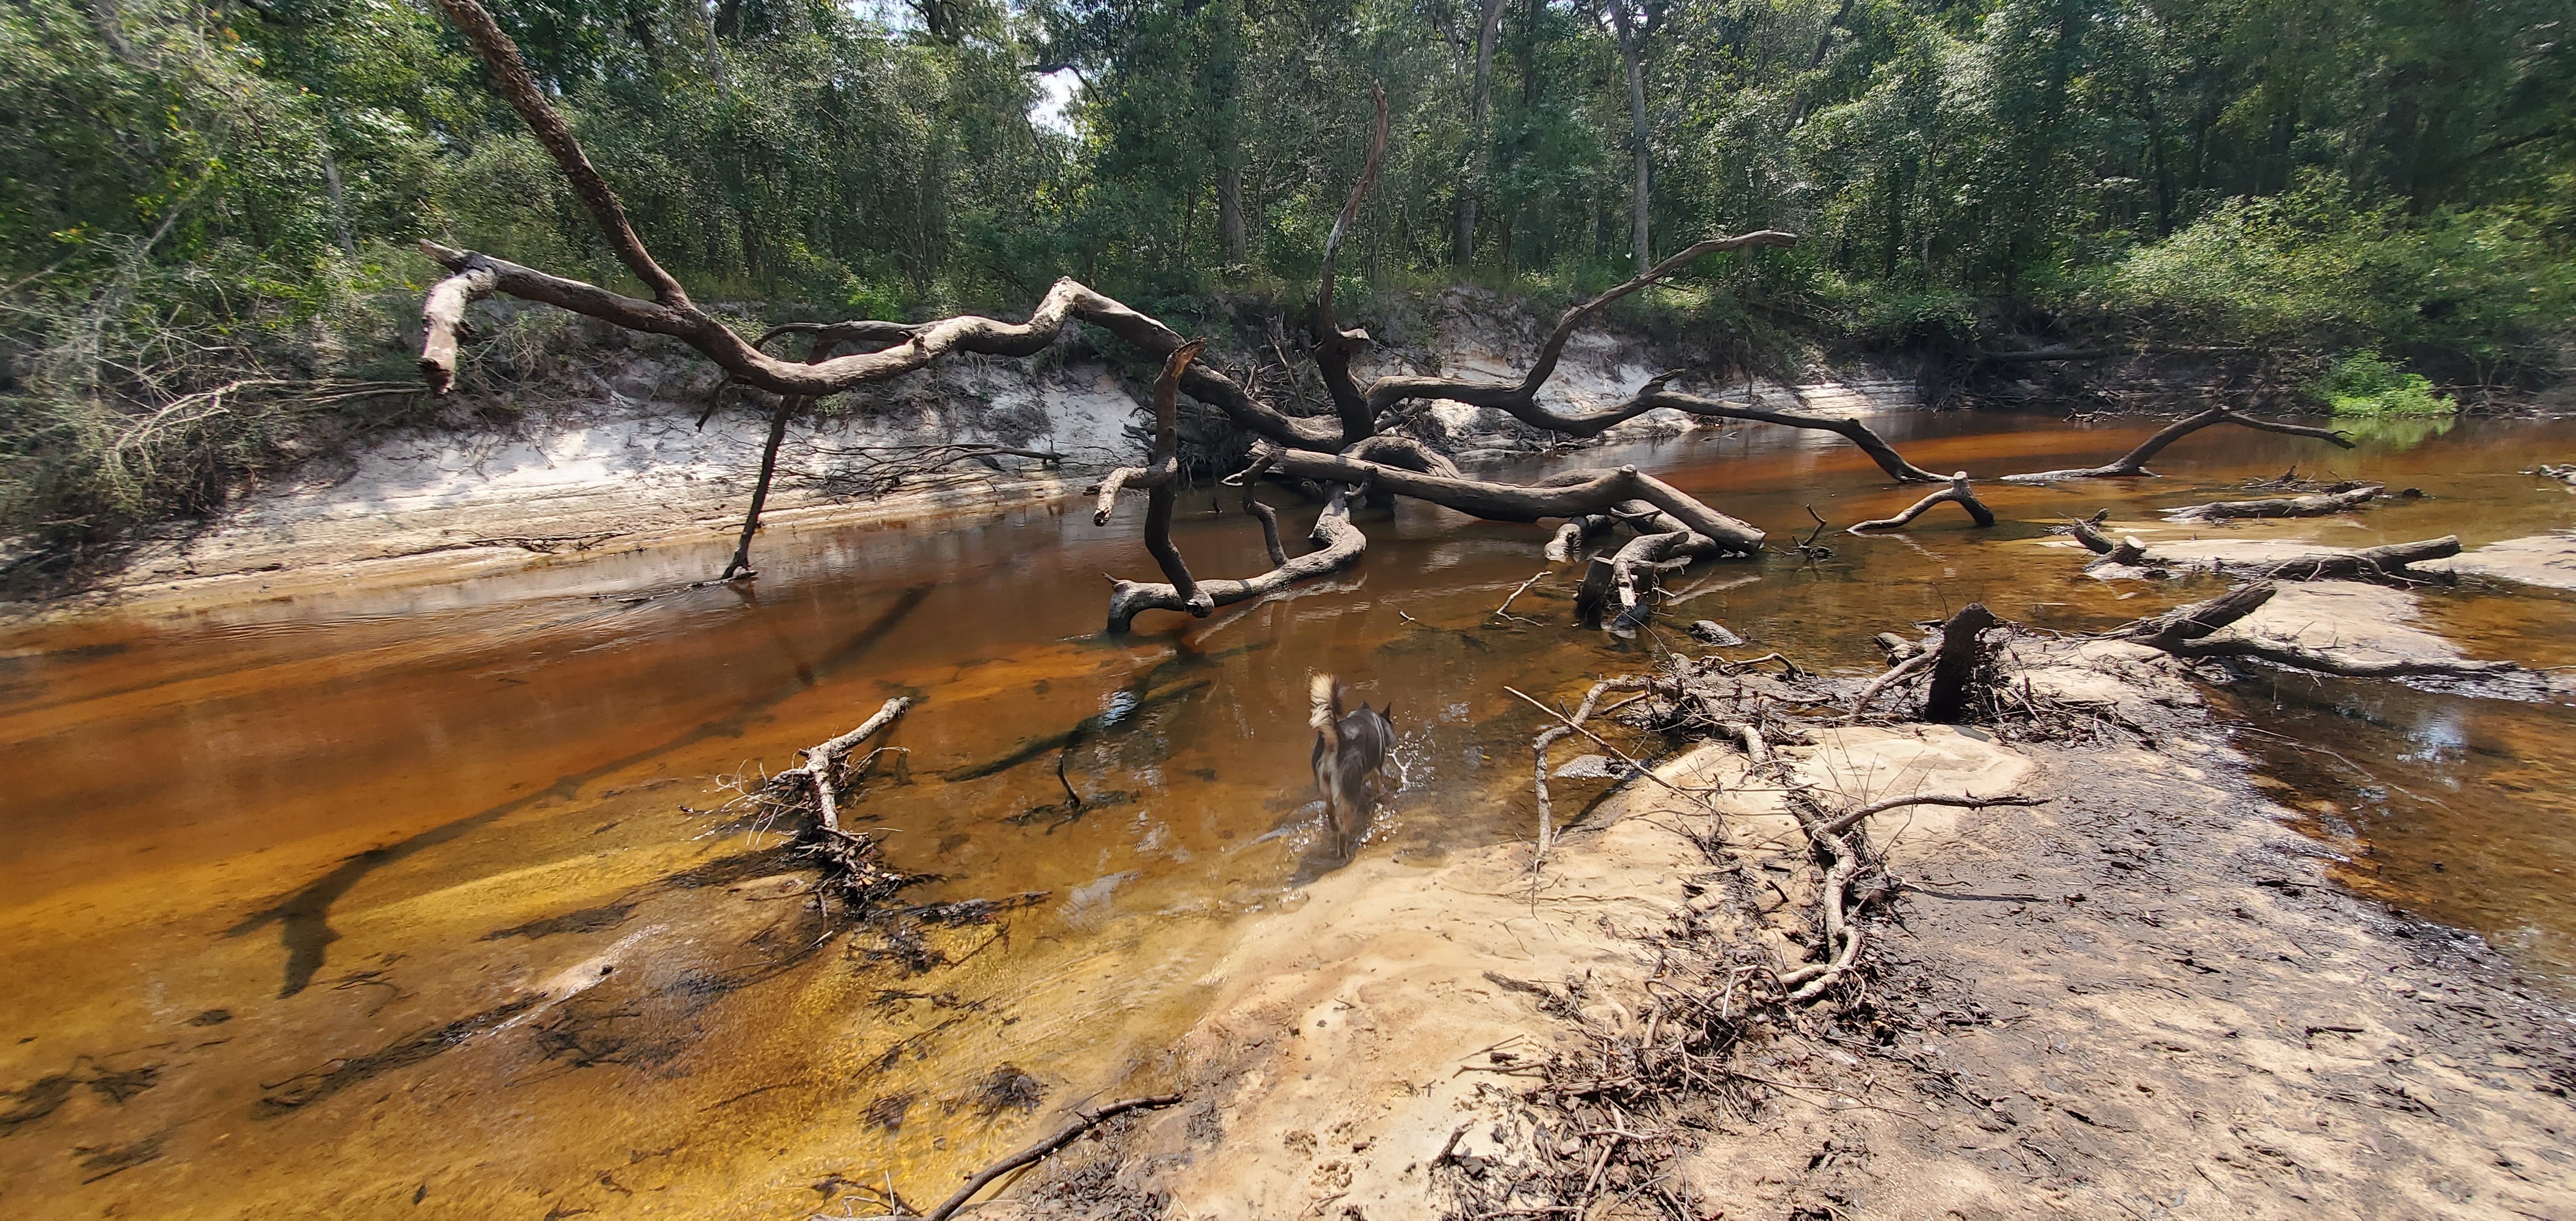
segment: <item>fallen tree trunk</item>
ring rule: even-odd
[[[2414,563],[2457,556],[2463,549],[2456,535],[2434,539],[2386,545],[2349,552],[2321,553],[2278,562],[2264,574],[2268,579],[2301,581],[2325,579],[2393,580],[2411,582],[2427,582],[2438,579],[2409,571],[2408,566]]]
[[[1373,482],[1397,494],[1437,504],[1487,520],[1528,523],[1550,518],[1573,518],[1606,511],[1628,500],[1642,500],[1728,551],[1738,553],[1757,552],[1765,536],[1761,530],[1714,511],[1692,497],[1633,467],[1565,472],[1539,484],[1522,486],[1424,474],[1356,459],[1304,450],[1273,450],[1275,469],[1292,476],[1360,485]]]
[[[2240,501],[2223,501],[2166,510],[2165,517],[2178,521],[2207,521],[2320,516],[2352,510],[2379,496],[2384,491],[2384,485],[2368,484],[2344,492]]]
[[[2258,610],[2279,591],[2275,581],[2261,580],[2239,587],[2218,598],[2187,606],[2107,632],[2104,638],[2134,641],[2189,660],[2251,658],[2290,668],[2344,677],[2489,676],[2518,672],[2522,668],[2513,662],[2399,658],[2386,661],[2367,661],[2249,635],[2211,638]]]
[[[442,394],[454,384],[455,332],[465,304],[492,291],[555,306],[625,328],[679,339],[746,384],[778,394],[820,398],[917,370],[959,352],[1012,357],[1031,356],[1053,342],[1069,321],[1087,322],[1154,356],[1167,359],[1183,342],[1169,327],[1069,278],[1056,281],[1022,324],[966,315],[918,324],[863,322],[807,324],[818,339],[876,340],[890,344],[878,351],[841,356],[811,365],[772,357],[694,304],[678,281],[656,263],[513,43],[478,0],[434,0],[483,61],[495,84],[553,159],[623,264],[654,291],[649,301],[471,251],[422,240],[421,251],[454,274],[431,289],[424,315],[423,375]],[[1181,389],[1218,408],[1240,427],[1282,445],[1337,449],[1348,442],[1339,420],[1291,417],[1252,398],[1242,386],[1205,365],[1192,367]]]
[[[2224,422],[2264,431],[2320,439],[2350,450],[2356,443],[2342,431],[2263,420],[2241,414],[2229,407],[2219,406],[2176,421],[2112,463],[2100,467],[2069,469],[2004,476],[2005,483],[2043,483],[2077,478],[2154,477],[2144,464],[2170,445],[2193,432]]]
[[[2411,571],[2410,564],[2460,555],[2462,548],[2456,535],[2434,539],[2392,544],[2350,551],[2331,551],[2255,563],[2209,560],[2205,565],[2213,570],[2255,573],[2265,581],[2360,580],[2402,584],[2434,583],[2448,579],[2448,574],[2424,574]],[[2134,536],[2124,536],[2116,546],[2087,565],[2088,569],[2111,566],[2184,568],[2204,562],[2177,560],[2156,555]]]
[[[1868,532],[1900,529],[1937,504],[1945,502],[1959,503],[1981,529],[1996,525],[1996,516],[1973,493],[1966,471],[1951,475],[1949,487],[1925,497],[1895,516],[1889,518],[1860,522],[1848,528],[1847,533],[1857,536]]]

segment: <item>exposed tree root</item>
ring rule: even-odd
[[[1937,504],[1948,502],[1959,503],[1979,528],[1991,528],[1997,523],[1992,511],[1974,496],[1966,471],[1951,475],[1948,488],[1925,497],[1893,517],[1861,522],[1848,528],[1847,533],[1858,535],[1870,532],[1900,529]]]
[[[2058,470],[2005,476],[2005,483],[2043,483],[2082,478],[2153,477],[2144,465],[2165,448],[2192,432],[2224,422],[2265,431],[2320,439],[2349,450],[2356,443],[2342,431],[2270,421],[2247,416],[2221,405],[2174,422],[2117,460],[2100,467]]]

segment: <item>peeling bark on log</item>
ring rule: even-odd
[[[1968,513],[1979,528],[1990,528],[1996,524],[1996,518],[1990,509],[1975,497],[1965,471],[1951,475],[1948,488],[1925,497],[1894,517],[1857,523],[1847,530],[1848,534],[1859,535],[1869,532],[1900,529],[1937,504],[1945,502],[1958,502]]]
[[[1970,603],[1944,623],[1940,643],[1933,652],[1933,672],[1923,711],[1924,720],[1953,725],[1967,719],[1973,710],[1974,690],[1987,663],[1981,633],[2003,623],[1981,603]]]
[[[2345,449],[2354,448],[2355,442],[2342,431],[2264,420],[2243,415],[2228,407],[2218,406],[2174,422],[2114,462],[2100,467],[2058,470],[2005,476],[2005,483],[2042,483],[2081,478],[2154,477],[2144,464],[2173,443],[2192,432],[2224,422],[2264,431],[2321,439]]]
[[[1397,494],[1434,503],[1487,520],[1517,522],[1576,517],[1608,510],[1626,500],[1642,500],[1727,550],[1746,554],[1757,551],[1766,535],[1758,529],[1714,511],[1692,497],[1632,467],[1564,472],[1536,485],[1521,486],[1423,474],[1360,460],[1302,450],[1273,450],[1276,469],[1293,476],[1359,485],[1374,482]]]
[[[1245,580],[1219,579],[1198,583],[1197,589],[1214,607],[1230,605],[1266,595],[1305,580],[1327,575],[1354,564],[1366,550],[1367,539],[1349,520],[1349,488],[1338,489],[1317,520],[1313,538],[1323,546],[1318,550],[1290,560],[1267,572]],[[1114,579],[1107,629],[1111,634],[1126,633],[1136,615],[1154,609],[1184,611],[1191,609],[1172,584],[1131,582]]]
[[[2385,490],[2383,485],[2369,484],[2345,492],[2241,501],[2223,501],[2166,510],[2163,515],[2174,521],[2203,521],[2322,516],[2354,509],[2379,496]]]

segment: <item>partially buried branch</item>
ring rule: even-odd
[[[1168,1107],[1182,1101],[1180,1094],[1164,1094],[1124,1100],[1089,1111],[1077,1111],[1075,1120],[1048,1137],[978,1172],[952,1196],[925,1216],[924,1221],[947,1221],[985,1187],[1005,1174],[1048,1157],[1100,1123],[1130,1111]]]

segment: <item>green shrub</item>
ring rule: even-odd
[[[2365,350],[2343,358],[2312,386],[2312,393],[2339,416],[2447,416],[2457,412],[2457,404],[2439,394],[2427,379],[2381,357],[2379,353]]]

